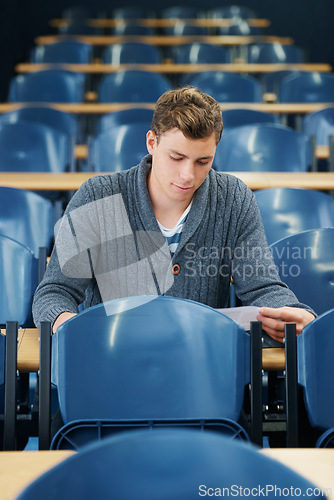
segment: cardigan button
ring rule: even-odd
[[[174,264],[172,268],[172,273],[175,275],[179,274],[180,270],[180,266],[178,264]]]

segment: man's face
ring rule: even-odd
[[[161,136],[158,143],[155,133],[150,130],[147,134],[147,147],[148,151],[152,156],[152,168],[148,183],[148,187],[151,198],[155,200],[159,199],[164,204],[171,201],[175,202],[179,202],[187,206],[190,202],[195,192],[201,185],[205,179],[212,165],[216,148],[216,137],[214,133],[209,137],[202,139],[192,139],[185,137],[177,127],[169,130]]]

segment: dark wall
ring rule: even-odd
[[[48,2],[44,0],[5,0],[1,10],[0,27],[0,56],[1,68],[0,91],[0,101],[7,101],[7,96],[9,79],[15,74],[14,68],[16,63],[27,60],[29,56],[29,50],[33,45],[35,36],[54,32],[48,23],[49,19],[60,16],[62,9],[74,5],[92,5],[96,8],[100,8],[109,10],[127,4],[123,1],[91,0],[72,1],[68,0],[58,0],[54,2]],[[251,8],[257,12],[259,17],[271,19],[271,25],[265,33],[282,36],[292,36],[297,44],[306,50],[310,62],[328,62],[334,66],[334,30],[333,26],[334,12],[334,0],[242,0],[240,4]],[[173,5],[197,5],[202,8],[204,3],[197,0],[183,0],[179,2],[172,2],[168,0],[154,0],[142,0],[140,5],[155,10],[159,4],[159,9]],[[207,0],[204,8],[209,9],[223,4],[229,5],[237,1],[227,1]]]

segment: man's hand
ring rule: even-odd
[[[59,326],[69,319],[77,315],[77,313],[64,312],[59,315],[54,323],[53,328],[53,333],[57,333],[56,332]]]
[[[301,333],[303,328],[316,317],[312,314],[304,309],[292,307],[283,307],[279,308],[261,307],[257,316],[257,320],[262,322],[262,329],[272,338],[283,343],[285,323],[295,323],[297,335]]]

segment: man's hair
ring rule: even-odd
[[[216,144],[218,144],[222,134],[223,126],[222,113],[219,105],[215,99],[195,87],[187,86],[186,87],[170,90],[164,93],[158,100],[155,107],[152,123],[152,130],[156,134],[158,142],[162,134],[169,130],[176,127],[187,137],[193,139],[200,139],[208,137],[215,133],[216,137]]]

